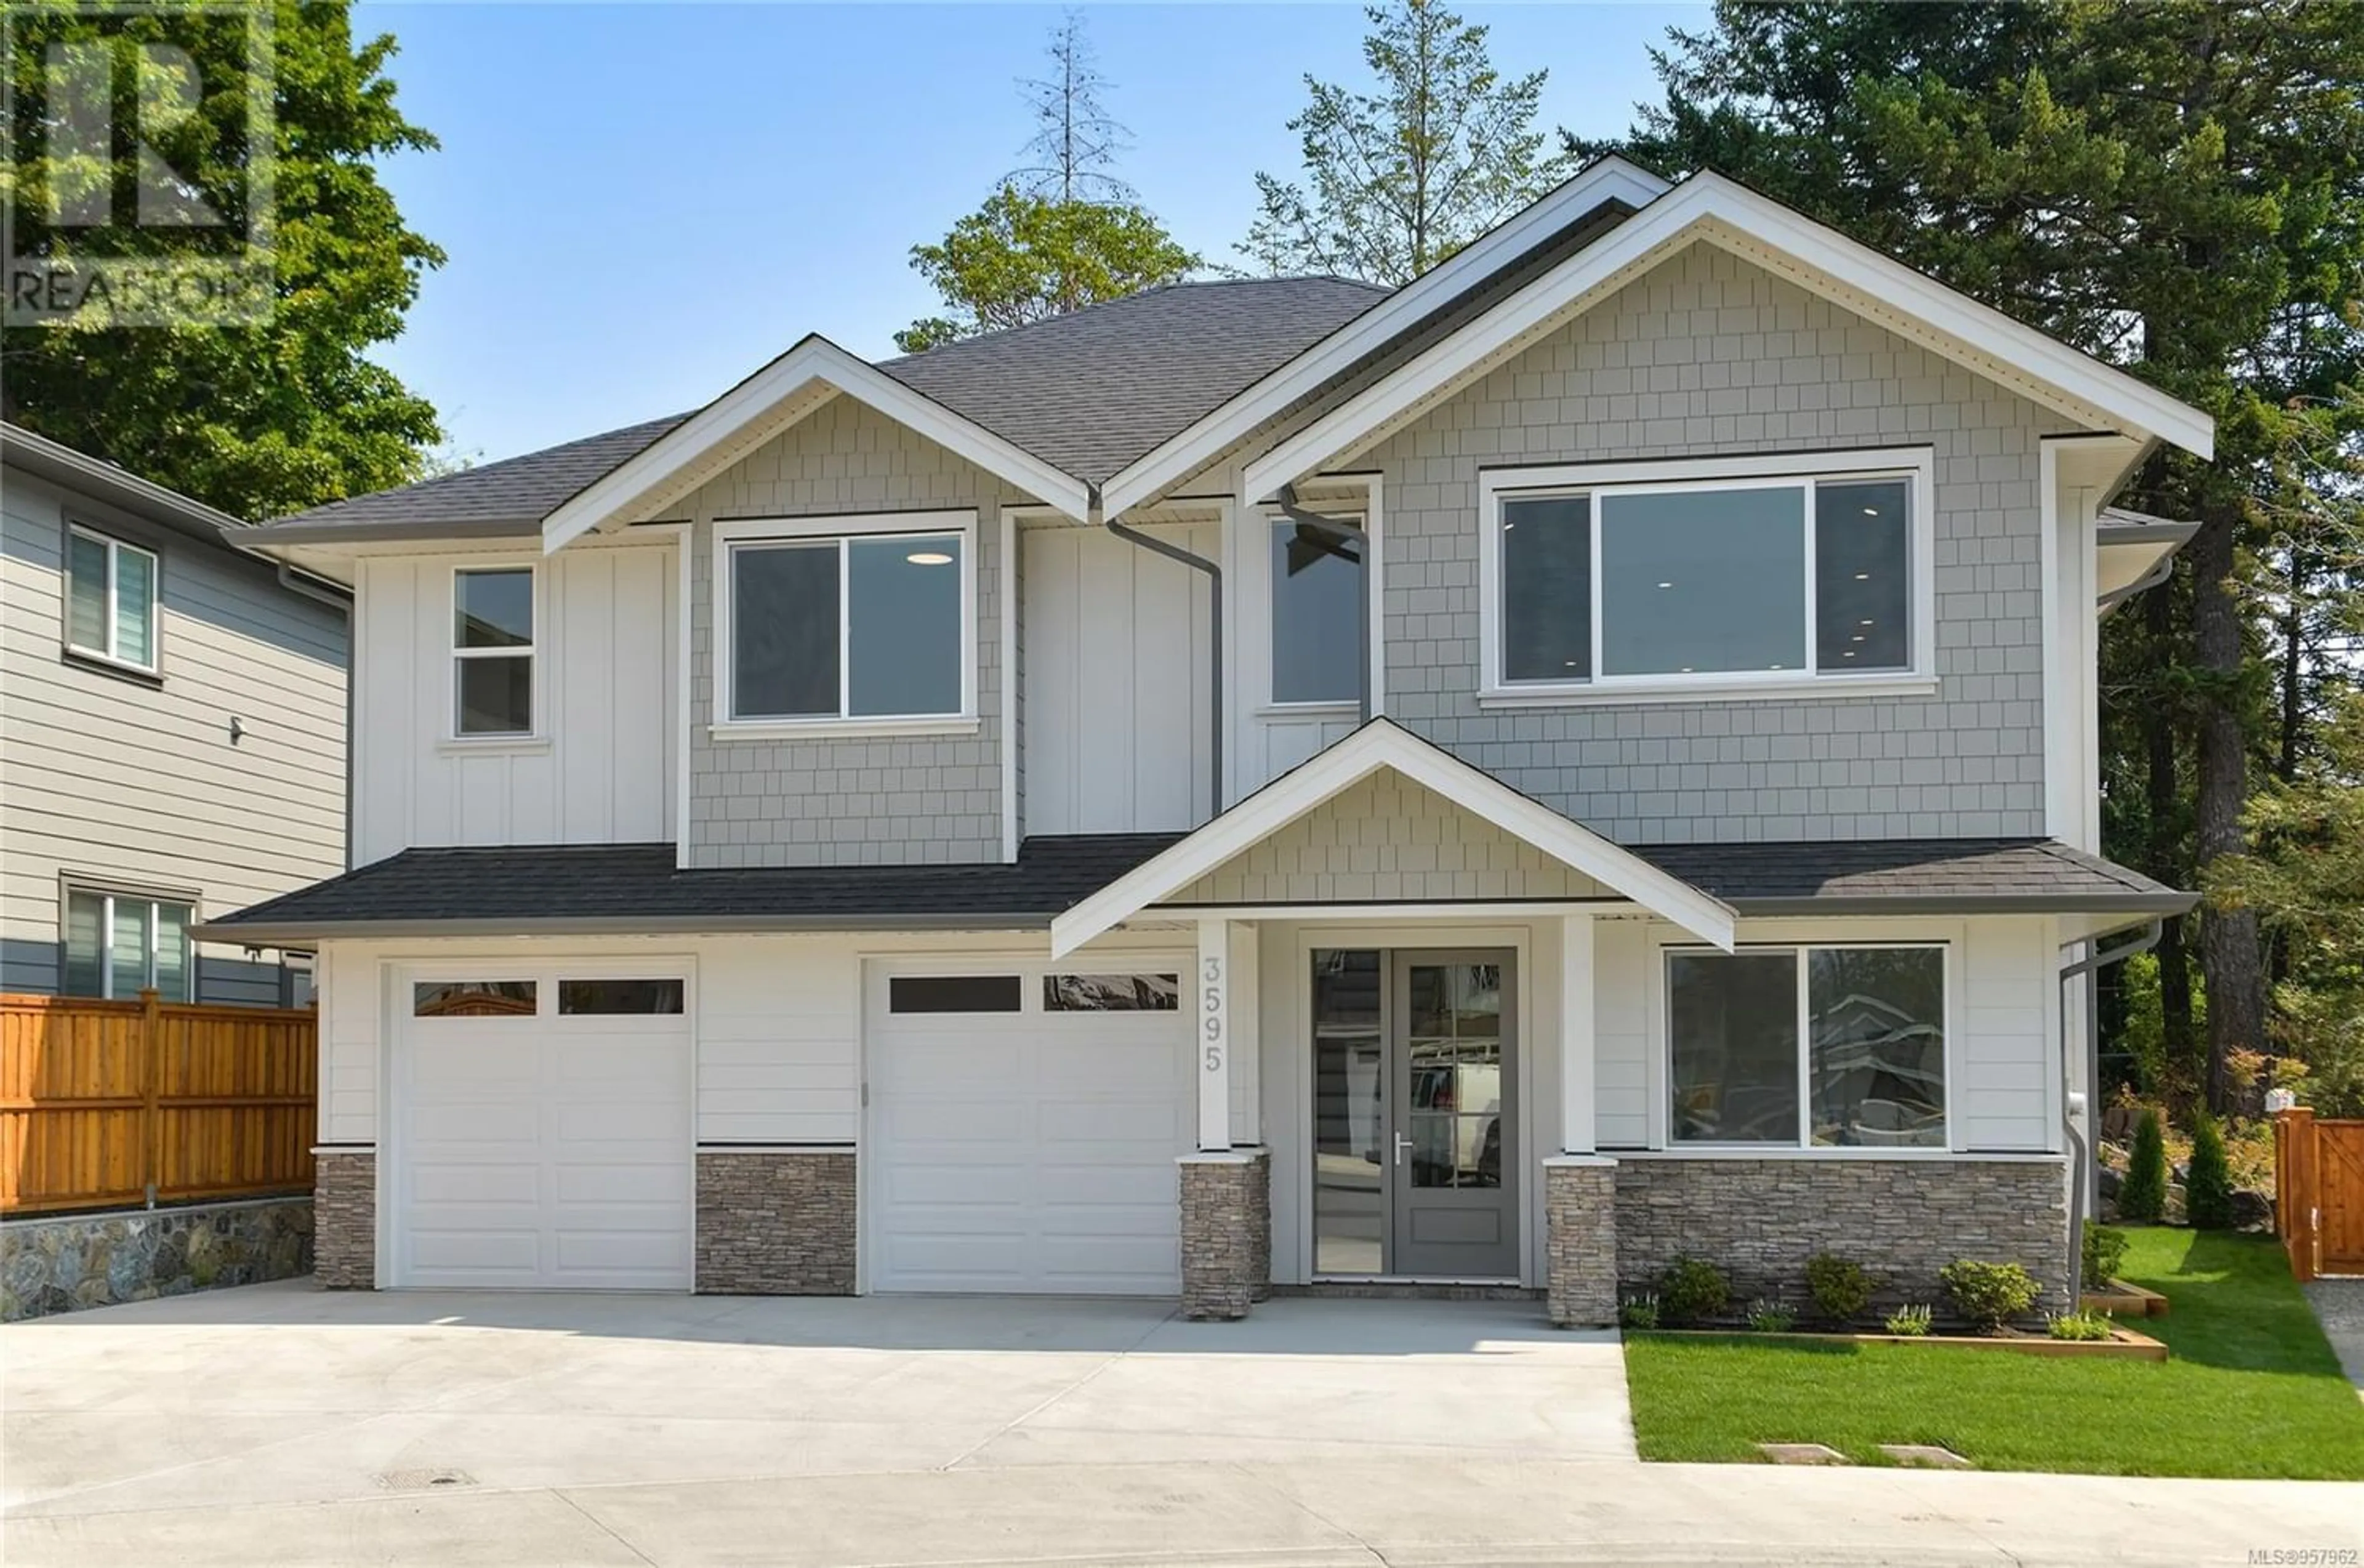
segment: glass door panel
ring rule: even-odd
[[[1314,1151],[1314,1268],[1320,1274],[1376,1274],[1385,1272],[1386,1164],[1388,1138],[1382,955],[1375,950],[1316,950],[1311,959]]]

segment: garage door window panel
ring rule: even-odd
[[[684,1012],[684,984],[680,979],[562,979],[558,984],[558,1012],[563,1016],[618,1016],[678,1015]]]
[[[1045,1012],[1170,1012],[1178,1010],[1179,981],[1178,973],[1129,973],[1125,974],[1050,974],[1043,977],[1043,1005]]]
[[[898,976],[889,980],[889,1012],[898,1014],[1016,1013],[1022,1009],[1021,978],[1015,974],[985,975]]]
[[[539,984],[531,980],[490,981],[461,980],[416,982],[413,986],[413,1016],[419,1018],[531,1017],[537,1013]]]

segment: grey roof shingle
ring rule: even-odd
[[[230,940],[303,942],[365,929],[433,929],[446,935],[549,932],[1044,928],[1054,917],[1179,840],[1172,834],[1040,836],[1025,840],[1016,863],[676,870],[671,844],[416,849],[208,923],[198,934]],[[2194,901],[2134,872],[2046,840],[1638,845],[1635,854],[1752,915],[1921,910],[2180,913]]]
[[[2176,892],[2132,870],[2050,840],[1973,839],[1855,841],[1661,844],[1634,846],[1634,852],[1668,873],[1749,913],[1767,913],[1774,906],[1795,906],[1826,913],[1854,902],[1889,909],[1905,902],[1929,904],[1981,903],[1994,907],[2043,906],[2062,910],[2156,907],[2170,914],[2191,906],[2196,895]]]
[[[535,931],[944,929],[1034,929],[1174,842],[1174,834],[1042,836],[1026,839],[1015,863],[678,870],[671,843],[417,848],[234,913],[202,929],[229,940],[303,940],[359,926],[431,927],[452,935]]]
[[[882,372],[1076,478],[1098,483],[1370,307],[1389,291],[1335,277],[1178,283],[1035,323],[879,363]],[[288,530],[330,528],[357,539],[372,528],[443,526],[491,532],[539,521],[578,491],[640,452],[690,417],[683,413],[399,488],[344,500],[284,517],[266,527]]]

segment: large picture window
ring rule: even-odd
[[[535,635],[534,573],[529,566],[494,569],[463,569],[454,573],[453,639],[455,734],[463,738],[530,735],[533,730],[533,671]]]
[[[1843,1148],[1945,1148],[1947,1142],[1946,1077],[1946,958],[1942,945],[1745,949],[1736,954],[1678,951],[1667,954],[1665,981],[1672,1145],[1763,1145]]]
[[[1757,685],[1893,678],[1918,673],[1927,652],[1916,629],[1923,595],[1925,486],[1918,471],[1647,480],[1620,464],[1597,482],[1522,490],[1507,475],[1491,489],[1489,692],[1506,696],[1563,689]]]
[[[967,587],[971,543],[965,530],[730,538],[721,556],[729,631],[720,648],[727,670],[727,723],[951,718],[967,712],[972,655]]]
[[[156,627],[158,594],[158,558],[153,552],[76,526],[69,531],[67,640],[71,650],[152,673],[157,666]]]

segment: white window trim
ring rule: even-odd
[[[76,895],[102,899],[100,923],[99,999],[137,1000],[116,995],[113,954],[116,906],[118,900],[151,906],[146,922],[145,989],[154,986],[162,926],[153,906],[169,904],[186,909],[182,934],[184,970],[187,984],[185,1002],[195,1003],[198,995],[197,942],[188,935],[188,928],[200,922],[199,897],[193,893],[151,890],[70,880],[63,884],[60,905],[59,984],[61,993],[69,961],[70,902]]]
[[[1824,936],[1785,939],[1769,934],[1738,943],[1730,953],[1664,932],[1654,939],[1645,1007],[1648,1051],[1648,1147],[1645,1150],[1617,1150],[1618,1156],[1647,1153],[1667,1158],[1901,1161],[1958,1160],[1969,1152],[1959,1146],[1959,1097],[1964,1089],[1964,931],[1948,924],[1942,931],[1878,937]],[[1945,1101],[1943,1142],[1924,1147],[1816,1145],[1811,1142],[1810,995],[1803,957],[1812,950],[1936,949],[1943,953]],[[1683,1142],[1672,1136],[1673,1080],[1669,997],[1671,959],[1676,956],[1747,956],[1784,952],[1798,956],[1798,1046],[1799,1141],[1787,1143]]]
[[[1261,518],[1264,603],[1262,617],[1263,667],[1262,699],[1256,710],[1259,717],[1293,717],[1351,716],[1360,713],[1360,693],[1338,698],[1289,701],[1276,696],[1277,662],[1273,644],[1280,584],[1272,568],[1271,535],[1275,527],[1289,520],[1277,507],[1262,507],[1254,514]],[[1377,596],[1372,590],[1377,575],[1377,534],[1365,502],[1359,501],[1326,508],[1319,502],[1307,502],[1305,509],[1353,522],[1364,530],[1368,561],[1363,563],[1363,611],[1371,628],[1366,646],[1375,665],[1381,639]],[[1361,680],[1372,680],[1372,672],[1363,672]]]
[[[160,622],[162,575],[160,552],[75,521],[69,524],[69,552],[61,575],[65,591],[63,627],[65,645],[73,654],[148,674],[156,674],[161,667],[162,639]],[[106,553],[106,573],[101,591],[106,612],[106,648],[92,648],[73,641],[72,613],[73,587],[71,539],[83,538],[103,546]],[[119,562],[121,554],[128,551],[145,557],[149,564],[148,619],[150,657],[146,663],[120,653]]]
[[[550,744],[541,634],[547,617],[546,574],[530,560],[471,560],[454,563],[450,572],[445,628],[449,662],[447,687],[447,722],[439,751],[544,751]],[[532,619],[530,638],[525,648],[463,649],[459,643],[460,580],[464,574],[522,571],[530,573],[530,599]],[[460,662],[465,659],[525,657],[529,662],[530,727],[526,730],[469,733],[461,730]]]
[[[1934,448],[1921,446],[1815,453],[1772,453],[1723,458],[1489,469],[1479,475],[1480,707],[1562,707],[1651,700],[1725,701],[1775,698],[1928,695],[1936,691],[1935,640]],[[1804,519],[1806,671],[1601,676],[1599,553],[1602,538],[1596,506],[1590,534],[1593,553],[1592,679],[1581,682],[1506,682],[1502,675],[1500,507],[1504,500],[1616,489],[1629,495],[1746,487],[1768,480],[1847,482],[1880,478],[1905,478],[1911,494],[1911,666],[1855,675],[1815,672],[1814,509],[1808,496]]]
[[[715,740],[760,740],[921,735],[966,735],[979,732],[977,625],[978,513],[972,507],[939,511],[736,519],[714,525],[709,584],[713,632],[709,650],[714,696],[708,734]],[[735,594],[730,562],[733,548],[750,543],[839,540],[840,707],[843,706],[852,673],[845,646],[851,632],[843,541],[899,534],[957,534],[961,540],[961,706],[957,713],[941,715],[733,718],[732,619]]]

